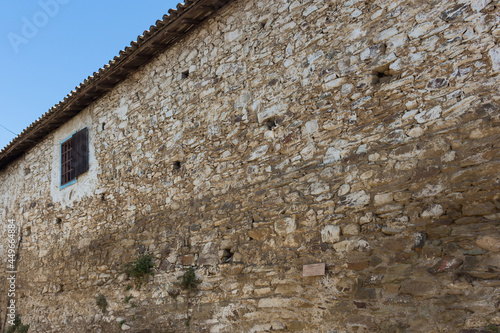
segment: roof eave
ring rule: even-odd
[[[212,15],[231,0],[186,0],[184,4],[177,5],[177,9],[169,9],[169,15],[164,15],[163,19],[158,21],[122,51],[107,64],[85,80],[61,101],[29,126],[0,151],[0,171],[40,142],[49,134],[58,128],[84,109],[110,91],[130,74],[151,60]]]

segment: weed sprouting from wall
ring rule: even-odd
[[[103,294],[99,294],[96,298],[96,305],[100,308],[102,312],[105,312],[108,305],[108,303],[105,296]]]
[[[188,290],[194,290],[196,287],[200,282],[196,277],[196,273],[192,267],[190,267],[184,274],[181,278],[181,282],[180,284],[183,289]]]
[[[134,261],[125,265],[123,272],[127,274],[131,278],[134,280],[135,286],[138,289],[146,282],[150,275],[154,275],[152,270],[155,266],[153,262],[153,257],[148,254],[144,254],[146,255],[141,255],[137,257]]]
[[[8,327],[8,328],[6,331],[6,333],[27,333],[29,329],[30,325],[28,324],[23,326],[20,316],[16,315],[14,321],[14,325]]]
[[[500,333],[500,326],[495,325],[490,323],[487,327],[487,329],[494,333]]]

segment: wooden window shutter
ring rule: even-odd
[[[85,128],[75,133],[72,137],[73,144],[72,159],[72,166],[76,175],[73,176],[77,177],[82,174],[89,170],[89,149],[88,128]]]

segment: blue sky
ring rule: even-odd
[[[0,150],[8,144],[15,136],[4,128],[19,133],[61,100],[86,78],[110,60],[164,15],[168,13],[168,8],[175,8],[179,1],[167,0],[149,0],[145,1],[89,0],[84,1],[70,0],[30,0],[26,1],[8,0],[0,0]]]

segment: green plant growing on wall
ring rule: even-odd
[[[99,294],[96,298],[96,305],[100,308],[102,312],[105,312],[108,305],[108,303],[105,296],[103,294]]]
[[[20,316],[16,315],[14,321],[14,325],[8,327],[6,333],[27,333],[29,329],[30,325],[28,324],[23,326]]]
[[[487,327],[487,329],[488,329],[494,333],[500,333],[500,329],[497,325],[493,324],[490,323]]]
[[[128,276],[134,280],[135,286],[138,289],[146,282],[149,277],[149,275],[153,275],[152,267],[154,269],[153,257],[148,254],[144,254],[146,255],[141,255],[136,258],[133,262],[129,263],[124,266],[124,271]]]
[[[189,315],[190,303],[190,299],[191,291],[195,290],[197,286],[201,281],[196,278],[196,273],[193,267],[191,267],[186,270],[182,276],[179,276],[180,281],[178,284],[181,288],[187,291],[186,300],[186,318],[185,323],[186,327],[191,327],[191,316]],[[169,291],[169,295],[175,299],[179,294],[179,289],[173,289]]]
[[[180,284],[183,289],[188,290],[194,290],[196,287],[200,282],[196,277],[196,273],[192,267],[190,267],[181,277],[181,282]]]
[[[127,296],[126,296],[124,300],[124,303],[129,303],[129,301],[134,297],[131,295]]]

